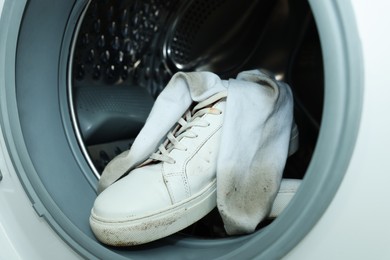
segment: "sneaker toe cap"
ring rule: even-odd
[[[92,210],[92,214],[94,218],[104,221],[114,222],[117,221],[124,221],[144,217],[148,215],[157,213],[162,210],[172,205],[170,197],[165,185],[161,172],[161,165],[153,165],[134,170],[128,175],[116,182],[101,193],[96,199]]]

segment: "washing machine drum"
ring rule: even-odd
[[[360,91],[350,93],[349,84],[339,70],[350,76],[355,67],[338,55],[325,61],[321,58],[335,46],[342,46],[335,51],[345,54],[349,43],[339,30],[326,30],[321,34],[321,28],[346,26],[335,16],[320,15],[336,13],[337,4],[325,6],[314,2],[282,0],[194,0],[190,1],[172,0],[138,0],[110,1],[106,0],[40,1],[31,0],[24,8],[16,51],[15,88],[7,97],[17,114],[17,123],[9,126],[16,144],[13,155],[20,162],[19,175],[39,214],[44,217],[64,240],[83,256],[108,259],[123,258],[201,258],[234,257],[247,258],[262,257],[270,259],[283,257],[302,238],[319,217],[329,203],[341,180],[343,174],[334,174],[333,168],[347,165],[350,150],[341,151],[344,162],[330,156],[342,142],[353,143],[355,135],[342,136],[343,130],[354,126],[345,115],[357,110],[341,102],[324,107],[324,71],[332,75],[327,98],[338,101],[356,97]],[[129,147],[145,121],[155,99],[175,72],[182,71],[211,71],[225,79],[236,76],[239,71],[260,68],[289,83],[294,93],[295,107],[295,119],[301,134],[299,151],[288,159],[283,178],[305,180],[287,209],[278,218],[261,223],[254,234],[229,238],[224,231],[218,212],[214,211],[198,222],[177,234],[143,246],[117,249],[100,244],[91,232],[88,222],[90,210],[96,197],[97,182],[104,167],[113,157]],[[318,137],[323,124],[333,130]],[[337,120],[332,121],[328,115],[338,109]],[[329,19],[334,19],[335,23],[329,25]],[[301,214],[310,211],[310,216]]]

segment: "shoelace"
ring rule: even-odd
[[[223,91],[218,93],[199,103],[191,110],[188,110],[183,117],[178,120],[178,125],[174,129],[174,130],[168,133],[167,138],[159,147],[157,152],[152,154],[150,157],[150,159],[169,163],[174,165],[175,161],[169,154],[173,149],[178,149],[184,151],[188,148],[179,142],[185,137],[188,138],[196,138],[198,135],[191,131],[192,127],[206,127],[210,125],[210,123],[200,117],[206,114],[213,114],[217,115],[223,113],[218,109],[214,108],[210,105],[227,96],[227,91]]]

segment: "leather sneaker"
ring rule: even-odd
[[[90,222],[91,227],[97,238],[102,242],[110,245],[121,246],[143,244],[172,234],[194,223],[203,217],[216,207],[216,165],[227,92],[220,92],[195,106],[182,117],[175,128],[168,135],[166,140],[159,148],[157,152],[151,155],[149,159],[137,168],[102,192],[97,198],[91,213]]]

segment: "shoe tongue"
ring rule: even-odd
[[[193,109],[193,111],[196,111],[209,106],[213,106],[216,102],[223,98],[227,97],[227,91],[222,91],[208,98],[203,101],[199,102]]]

